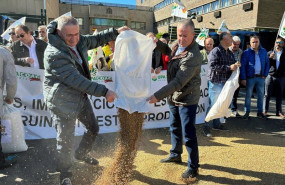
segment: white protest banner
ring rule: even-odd
[[[50,114],[43,99],[43,88],[44,70],[26,67],[16,66],[18,81],[18,89],[14,101],[13,106],[21,111],[23,123],[25,127],[25,139],[33,139],[56,138],[56,132],[53,126],[53,121],[50,116]],[[108,103],[104,97],[99,97],[89,96],[92,106],[100,128],[100,133],[104,133],[117,132],[119,129],[119,121],[116,108],[113,103]],[[166,98],[154,104],[149,104],[151,112],[145,115],[145,119],[144,128],[147,129],[154,128],[169,127],[169,109]],[[201,96],[197,110],[196,123],[204,123],[205,116],[208,106],[208,92],[206,75],[207,69],[207,65],[203,65],[201,69],[201,77],[202,81],[201,88]],[[97,72],[96,76],[92,75],[92,80],[98,83],[106,85],[106,87],[114,90],[115,72],[106,71]],[[152,74],[152,78],[151,87],[152,85],[151,93],[155,92],[165,85],[167,84],[166,71],[162,71],[159,75]],[[81,124],[75,123],[75,135],[82,135],[85,129]]]
[[[1,36],[2,38],[8,41],[10,40],[10,36],[9,33],[10,29],[14,28],[19,25],[25,25],[25,23],[26,17],[24,17],[20,18],[20,19],[16,21],[8,27],[8,28]]]
[[[204,27],[201,29],[201,31],[198,36],[197,35],[196,41],[200,46],[204,46],[204,41],[208,36],[209,29],[208,29]]]
[[[284,12],[281,23],[280,22],[279,32],[278,30],[278,35],[285,39],[285,12]]]
[[[221,34],[223,32],[230,32],[227,27],[226,24],[225,20],[223,20],[218,30],[217,29],[217,34]]]
[[[178,0],[174,0],[174,3],[172,9],[171,16],[174,16],[183,18],[187,18],[187,10],[183,4],[179,1]]]

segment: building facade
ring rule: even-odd
[[[26,16],[26,24],[32,31],[37,30],[38,25],[46,24],[63,14],[64,14],[70,11],[73,17],[77,18],[80,26],[80,30],[82,34],[92,34],[96,30],[100,31],[112,27],[117,28],[126,25],[130,27],[130,28],[143,34],[153,31],[153,8],[146,6],[138,6],[106,3],[102,3],[85,0],[84,1],[80,0],[0,0],[0,15],[6,15],[16,20],[22,17]]]
[[[227,27],[231,30],[263,31],[264,30],[273,31],[277,31],[279,27],[283,14],[285,10],[285,0],[180,0],[185,5],[186,9],[192,13],[196,13],[196,19],[193,20],[195,24],[196,28],[200,28],[205,27],[209,29],[218,29],[223,20],[225,20]],[[177,26],[177,22],[181,19],[171,17],[171,12],[174,0],[137,0],[137,5],[154,7],[154,29],[158,32],[166,32],[169,30],[169,26]]]

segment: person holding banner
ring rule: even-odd
[[[234,56],[236,62],[240,62],[241,60],[241,56],[243,52],[239,47],[240,47],[241,40],[240,39],[238,36],[234,36],[233,38],[233,42],[230,48],[228,49],[233,52]],[[232,115],[235,117],[241,117],[241,116],[237,111],[238,107],[237,109],[237,101],[239,93],[240,87],[238,87],[235,92],[232,100],[231,107]]]
[[[204,48],[200,51],[203,57],[203,59],[202,64],[207,64],[208,62],[208,55],[213,48],[214,44],[214,40],[210,37],[209,37],[205,39],[204,42]]]
[[[44,69],[43,58],[44,56],[44,52],[47,46],[47,43],[39,39],[35,39],[31,34],[31,32],[27,26],[23,25],[19,25],[15,27],[15,30],[16,36],[19,40],[18,41],[13,43],[11,47],[12,53],[15,59],[15,63],[16,65],[20,65],[26,67],[30,67],[40,69]]]
[[[2,130],[1,123],[2,115],[3,97],[3,90],[6,85],[6,90],[7,94],[4,100],[7,104],[12,104],[13,102],[14,97],[16,93],[17,87],[17,80],[16,69],[15,69],[13,56],[11,55],[10,51],[1,46],[0,47],[0,92],[0,132],[0,169],[8,167],[12,165],[16,162],[16,158],[6,158],[6,160],[2,151],[1,142]]]
[[[218,98],[226,82],[229,78],[231,76],[232,72],[233,71],[237,69],[238,65],[235,64],[236,61],[235,61],[233,53],[229,50],[229,48],[232,44],[232,37],[231,33],[227,32],[222,32],[219,36],[220,45],[216,47],[209,53],[208,58],[208,66],[209,64],[208,77],[209,97],[210,103],[209,110],[214,105]],[[211,137],[210,124],[212,122],[213,129],[218,130],[228,130],[221,124],[220,119],[215,119],[210,122],[205,122],[203,128],[203,132],[207,137]]]
[[[98,123],[96,119],[90,102],[86,94],[97,96],[104,96],[108,102],[113,102],[117,95],[112,91],[108,89],[103,85],[91,81],[90,73],[88,69],[88,58],[87,51],[95,48],[116,38],[119,33],[125,30],[130,30],[126,26],[116,29],[112,28],[103,31],[96,35],[80,35],[79,30],[79,25],[76,19],[70,16],[62,16],[48,24],[48,39],[49,44],[44,55],[45,76],[44,87],[44,98],[53,119],[57,133],[57,144],[58,156],[57,169],[60,173],[60,185],[70,185],[72,174],[69,170],[72,165],[72,157],[71,153],[73,146],[75,126],[76,118],[85,125],[87,131],[85,132],[77,150],[75,152],[75,158],[90,164],[97,165],[98,161],[88,154],[92,148],[99,130]]]
[[[200,96],[200,87],[201,81],[200,74],[202,61],[202,57],[200,52],[199,47],[194,38],[195,34],[194,29],[194,24],[192,20],[186,20],[178,23],[177,30],[178,43],[175,43],[171,50],[168,45],[154,39],[157,43],[157,47],[161,52],[171,56],[168,66],[167,73],[167,78],[168,84],[160,89],[147,99],[150,103],[155,103],[168,96],[168,100],[170,111],[170,128],[172,148],[169,157],[160,161],[163,163],[167,163],[171,162],[178,163],[182,163],[181,155],[183,151],[183,139],[188,153],[188,168],[182,175],[182,180],[187,180],[196,177],[198,174],[199,162],[198,147],[195,124],[196,112],[198,103]]]
[[[268,52],[270,64],[269,73],[265,80],[265,87],[264,104],[264,115],[267,115],[267,113],[269,109],[269,104],[271,96],[273,90],[273,86],[276,92],[276,116],[278,116],[284,119],[285,115],[282,111],[282,98],[285,85],[285,54],[283,49],[284,47],[284,39],[282,38],[277,38],[275,43],[275,47],[273,51]]]
[[[15,28],[10,28],[9,32],[10,38],[10,39],[6,45],[8,47],[12,47],[10,46],[19,39],[16,37]]]

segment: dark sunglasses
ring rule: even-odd
[[[44,31],[37,31],[40,33],[47,33]]]
[[[283,44],[283,42],[281,41],[276,41],[276,44]]]
[[[16,38],[21,38],[19,37],[23,38],[24,36],[24,34],[19,34],[21,35],[16,35]]]
[[[15,35],[15,32],[10,32],[9,35]]]

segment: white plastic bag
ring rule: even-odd
[[[25,141],[24,132],[24,127],[23,125],[20,111],[19,111],[12,106],[9,105],[5,103],[3,105],[3,116],[1,122],[5,127],[5,129],[4,127],[5,132],[4,136],[1,138],[2,148],[3,153],[15,153],[20,152],[27,151],[28,148]]]
[[[134,31],[129,30],[123,32],[117,37],[115,45],[115,49],[114,60],[116,80],[115,84],[116,92],[118,98],[115,102],[116,106],[125,110],[131,113],[138,111],[139,112],[149,112],[149,108],[146,99],[150,96],[151,84],[151,72],[152,52],[154,48],[155,44],[153,41],[153,39]]]
[[[240,72],[239,67],[238,69],[234,71],[230,77],[226,82],[217,100],[213,106],[212,106],[205,119],[206,122],[210,122],[208,121],[218,118],[225,117],[229,117],[231,114],[229,107],[232,101],[232,99],[236,89],[239,87],[239,74]]]

